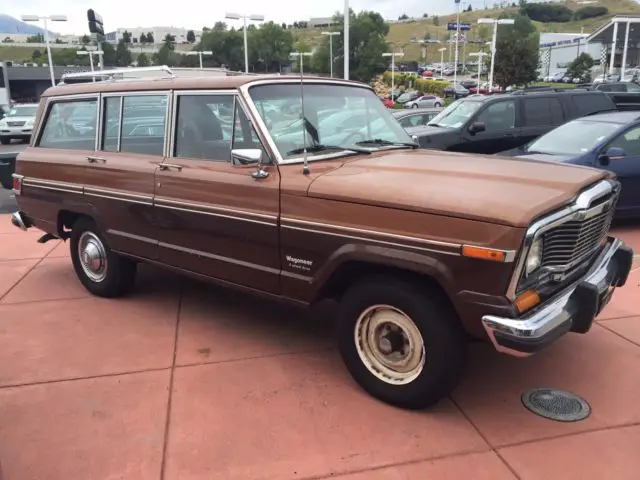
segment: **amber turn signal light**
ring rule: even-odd
[[[540,303],[540,298],[535,290],[527,290],[521,294],[516,298],[514,302],[515,306],[519,313],[523,313],[529,310],[534,307]]]
[[[506,254],[504,251],[495,249],[464,245],[462,248],[462,254],[463,256],[487,260],[499,262],[505,262],[506,258]]]

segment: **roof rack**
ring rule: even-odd
[[[165,65],[160,66],[141,67],[131,68],[126,68],[107,70],[98,70],[86,72],[67,73],[63,74],[61,80],[58,85],[65,85],[65,80],[72,79],[93,79],[91,80],[102,79],[99,81],[116,80],[116,78],[140,78],[137,76],[132,76],[129,74],[134,74],[152,72],[161,72],[166,74],[167,78],[175,78],[176,76],[172,70],[172,69]]]
[[[521,89],[510,92],[513,95],[522,95],[538,93],[551,92],[563,93],[579,91],[589,91],[590,89],[585,87],[567,88],[541,87],[530,87]]]

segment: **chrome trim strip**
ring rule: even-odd
[[[83,186],[75,184],[63,182],[58,182],[54,181],[31,178],[23,178],[23,187],[26,186],[51,190],[83,194]]]
[[[530,225],[525,234],[518,259],[506,293],[507,298],[515,301],[517,288],[522,274],[526,257],[533,242],[540,235],[552,228],[582,215],[587,215],[589,213],[584,210],[596,200],[608,194],[619,192],[620,185],[616,180],[604,179],[593,186],[579,193],[569,205],[562,209],[544,217],[536,221]]]
[[[96,109],[96,129],[94,141],[94,151],[99,151],[101,143],[102,136],[102,132],[103,118],[101,114],[102,110],[102,95],[98,94]]]
[[[192,213],[209,215],[218,217],[245,221],[275,227],[279,224],[277,222],[278,217],[274,215],[263,214],[242,210],[231,209],[207,204],[200,204],[178,201],[162,197],[155,197],[154,202],[154,206],[161,208],[183,211]]]
[[[173,91],[170,91],[166,97],[167,101],[165,109],[164,129],[163,148],[163,157],[166,158],[169,154],[169,150],[172,137],[172,121],[174,113],[174,98]]]
[[[565,308],[576,288],[583,281],[597,286],[606,278],[608,265],[615,254],[623,243],[617,239],[609,237],[611,243],[600,255],[598,259],[586,274],[566,288],[552,300],[520,318],[509,318],[490,315],[483,315],[482,320],[483,326],[496,350],[502,353],[523,357],[531,355],[530,353],[522,352],[500,345],[495,337],[495,332],[501,332],[517,338],[528,339],[539,338],[568,322],[571,322],[571,314]]]
[[[137,235],[117,230],[111,229],[107,229],[106,233],[127,238],[154,245],[158,245],[159,241],[150,238]]]
[[[134,203],[149,205],[153,205],[153,195],[142,195],[116,190],[85,186],[84,189],[84,194],[90,196]]]
[[[193,90],[174,90],[174,95],[176,96],[187,95],[191,96],[198,95],[206,96],[213,95],[237,95],[239,90],[232,88],[230,89],[215,89]]]
[[[208,258],[210,259],[219,261],[266,272],[269,273],[279,275],[281,271],[280,269],[276,269],[269,267],[240,260],[229,257],[221,256],[210,253],[192,249],[176,245],[163,242],[159,242],[158,246],[185,253]]]
[[[121,148],[122,130],[123,117],[124,107],[123,109],[124,100],[122,96],[119,96],[120,101],[119,103],[119,107],[118,118],[119,118],[117,139],[116,152],[120,152]]]

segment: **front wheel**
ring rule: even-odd
[[[97,296],[110,298],[122,296],[132,288],[136,275],[136,263],[111,251],[103,235],[95,223],[87,218],[81,218],[73,224],[70,240],[70,253],[76,274],[81,282],[88,291]]]
[[[413,109],[417,109],[419,108],[418,104],[413,104],[412,107]]]
[[[368,280],[351,288],[342,299],[338,319],[337,330],[340,353],[350,373],[362,388],[375,398],[402,408],[419,409],[431,406],[450,394],[457,385],[466,367],[467,353],[466,340],[455,313],[426,286],[404,282],[392,278],[380,277]]]
[[[434,105],[435,108],[439,108],[443,105],[441,103],[437,102]],[[454,98],[455,100],[455,95]]]

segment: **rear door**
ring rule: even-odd
[[[564,113],[559,99],[555,96],[544,97],[538,96],[530,96],[532,97],[522,99],[522,120],[521,137],[524,145],[525,144],[546,133],[556,127],[564,123]]]
[[[236,284],[276,293],[280,291],[280,264],[278,236],[279,196],[279,176],[277,166],[272,163],[234,91],[188,92],[174,93],[173,138],[168,158],[159,168],[155,201],[156,215],[161,224],[159,251],[161,262],[186,270]],[[263,151],[264,168],[269,174],[264,178],[252,178],[257,167],[236,165],[231,162],[231,149],[259,149]]]

